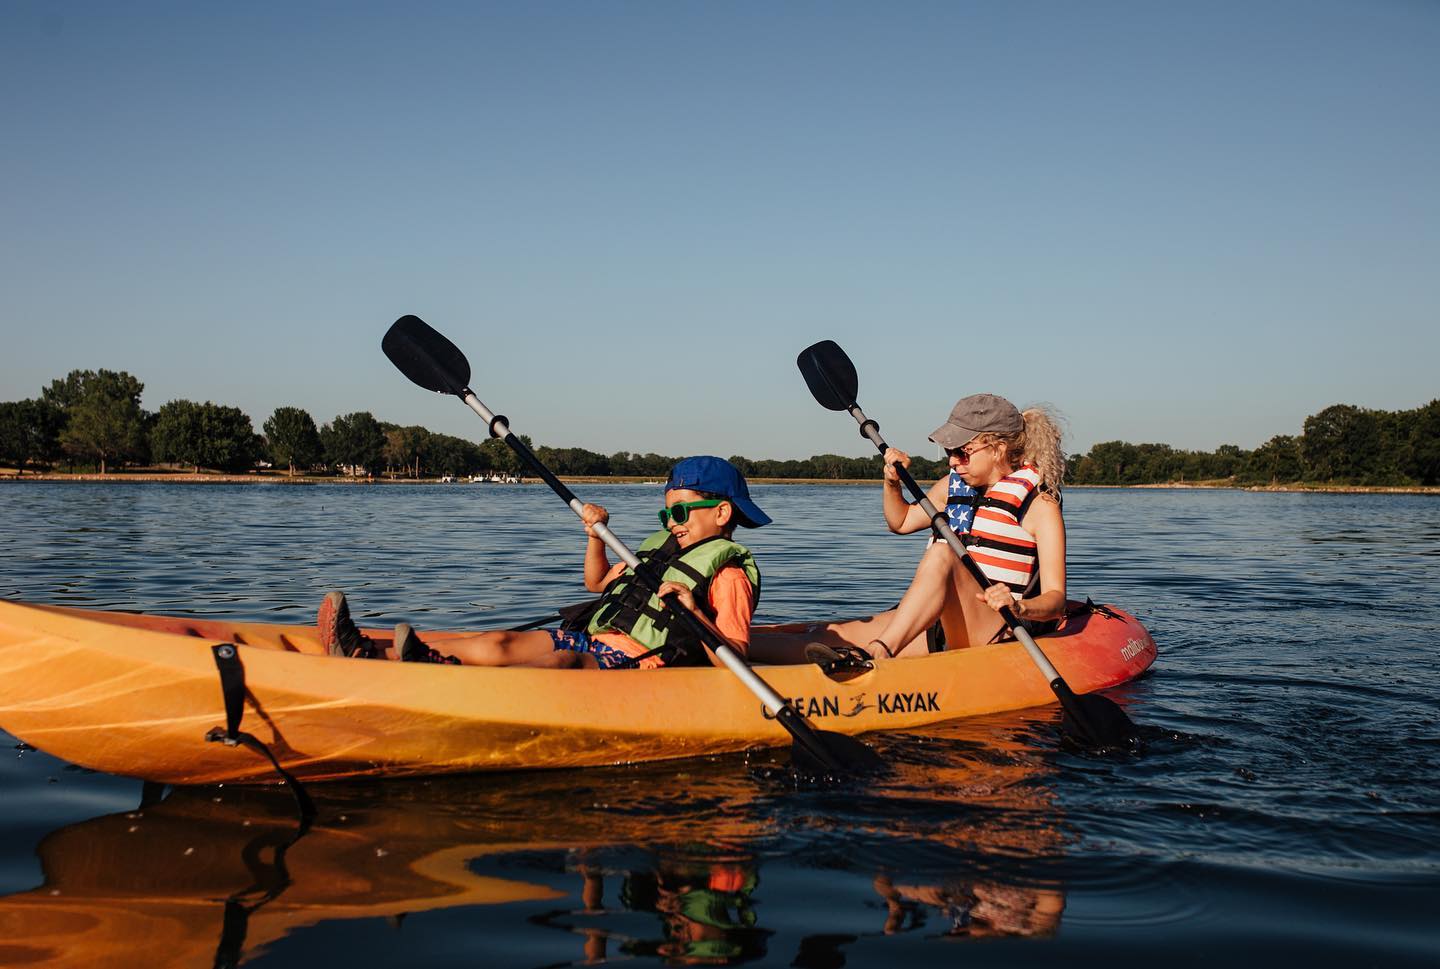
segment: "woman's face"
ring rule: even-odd
[[[999,480],[1010,469],[1002,464],[1005,449],[1003,444],[997,441],[984,442],[981,436],[977,436],[960,448],[946,449],[950,468],[960,473],[965,482],[972,487],[987,486]]]

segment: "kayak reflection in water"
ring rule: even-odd
[[[945,448],[952,474],[932,487],[932,503],[953,492],[959,500],[946,504],[951,528],[968,531],[964,542],[991,584],[982,589],[945,542],[933,542],[921,559],[911,583],[896,609],[865,619],[812,626],[798,632],[757,637],[752,652],[757,661],[777,663],[800,662],[803,655],[818,659],[828,648],[836,661],[850,654],[866,661],[923,655],[932,650],[982,645],[1009,636],[998,610],[1007,605],[1034,636],[1050,632],[1066,610],[1065,529],[1059,501],[1065,463],[1059,430],[1051,414],[1038,406],[1022,412],[1001,396],[978,394],[961,399],[929,439]],[[895,464],[908,468],[911,457],[892,447],[884,455],[883,509],[889,530],[902,535],[931,526],[922,507],[905,502]],[[925,634],[939,620],[944,639]],[[973,519],[963,513],[974,503]],[[805,651],[813,643],[822,649]]]
[[[726,460],[712,456],[694,456],[679,461],[670,472],[659,518],[661,527],[637,549],[637,556],[663,580],[658,594],[652,593],[623,562],[612,565],[595,526],[609,522],[606,508],[588,503],[580,511],[587,535],[584,568],[585,587],[601,596],[577,609],[565,611],[557,629],[502,630],[443,640],[443,652],[425,644],[407,623],[398,624],[392,646],[364,636],[353,621],[343,592],[329,592],[319,610],[318,621],[322,642],[332,655],[465,665],[613,669],[721,665],[711,651],[681,623],[661,597],[672,597],[722,636],[742,657],[748,653],[751,621],[760,586],[760,573],[749,550],[731,539],[737,526],[758,528],[772,521],[750,498],[745,477]]]

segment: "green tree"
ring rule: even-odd
[[[58,405],[43,398],[0,403],[0,460],[12,464],[21,475],[29,463],[50,464],[59,454],[59,436],[64,424],[64,414]]]
[[[518,473],[521,469],[521,463],[519,458],[514,452],[502,439],[490,437],[478,445],[485,461],[483,468],[509,473]],[[530,438],[526,435],[520,435],[521,440],[530,445]]]
[[[1267,482],[1274,484],[1300,481],[1302,474],[1302,462],[1298,438],[1288,435],[1277,435],[1249,454],[1242,474],[1245,480]]]
[[[1440,398],[1416,410],[1410,422],[1406,441],[1407,449],[1405,468],[1408,473],[1425,486],[1440,484]]]
[[[159,409],[150,432],[151,455],[153,460],[160,463],[191,465],[198,472],[202,460],[204,427],[202,406],[198,402],[182,399],[168,401]]]
[[[1337,403],[1305,419],[1300,445],[1306,479],[1317,481],[1359,481],[1368,479],[1379,463],[1379,425],[1375,412]]]
[[[145,420],[139,404],[144,385],[129,373],[103,370],[96,371],[73,371],[63,380],[57,380],[42,392],[42,398],[58,405],[65,413],[66,425],[60,436],[60,444],[65,451],[79,458],[96,460],[101,474],[106,474],[109,462],[131,460],[143,453],[145,448]]]
[[[250,418],[237,408],[208,402],[202,404],[183,399],[168,402],[158,411],[150,436],[152,455],[159,462],[192,465],[197,472],[203,467],[235,472],[252,469],[258,452]]]
[[[320,461],[323,456],[319,433],[312,417],[306,410],[297,407],[285,406],[276,409],[262,426],[271,460],[277,466],[287,466],[289,476],[293,476],[297,465],[307,469]]]
[[[1120,440],[1096,444],[1081,463],[1082,480],[1077,477],[1077,483],[1114,485],[1131,483],[1134,473],[1134,467],[1139,461],[1139,450],[1133,445]]]
[[[356,474],[373,469],[382,462],[386,439],[380,424],[369,412],[356,412],[338,416],[331,422],[320,429],[320,438],[326,461],[337,468],[349,468]]]
[[[202,447],[200,462],[203,466],[230,472],[252,471],[260,452],[250,417],[237,407],[207,402],[202,405]]]
[[[386,442],[383,452],[383,457],[388,467],[402,468],[408,476],[419,478],[423,459],[429,456],[432,434],[426,428],[419,426],[392,427],[385,431]]]
[[[432,473],[461,476],[475,474],[487,468],[480,444],[450,435],[432,434],[428,446],[429,450],[425,460]]]

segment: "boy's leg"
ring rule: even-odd
[[[572,665],[552,656],[556,651],[553,640],[547,630],[532,630],[523,632],[507,631],[486,632],[459,639],[447,639],[437,647],[441,652],[458,658],[465,665],[492,666],[508,666],[527,665],[557,667]]]

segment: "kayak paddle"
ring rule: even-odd
[[[999,610],[1003,620],[1047,679],[1063,710],[1062,730],[1082,746],[1099,749],[1133,747],[1138,740],[1138,728],[1114,701],[1096,694],[1075,694],[1008,606]],[[857,402],[858,376],[854,365],[840,346],[828,339],[814,344],[800,353],[796,362],[816,401],[829,410],[848,411],[860,426],[861,435],[871,441],[883,455],[887,447],[876,422],[866,417]],[[982,590],[993,583],[967,553],[965,546],[905,467],[896,462],[894,466],[904,484],[930,518],[933,534],[950,546]]]
[[[489,426],[490,434],[503,440],[535,474],[545,482],[580,517],[583,505],[578,498],[542,463],[527,444],[511,431],[507,418],[496,414],[479,401],[468,385],[472,373],[467,358],[451,341],[414,315],[398,318],[382,340],[382,351],[403,374],[419,386],[435,392],[457,396]],[[836,772],[875,770],[885,765],[869,746],[849,736],[818,730],[768,685],[733,650],[725,640],[679,603],[667,598],[667,604],[690,631],[711,648],[720,660],[761,702],[765,708],[794,739],[793,758],[802,770]],[[592,532],[653,591],[659,590],[660,581],[604,523],[592,525]]]

